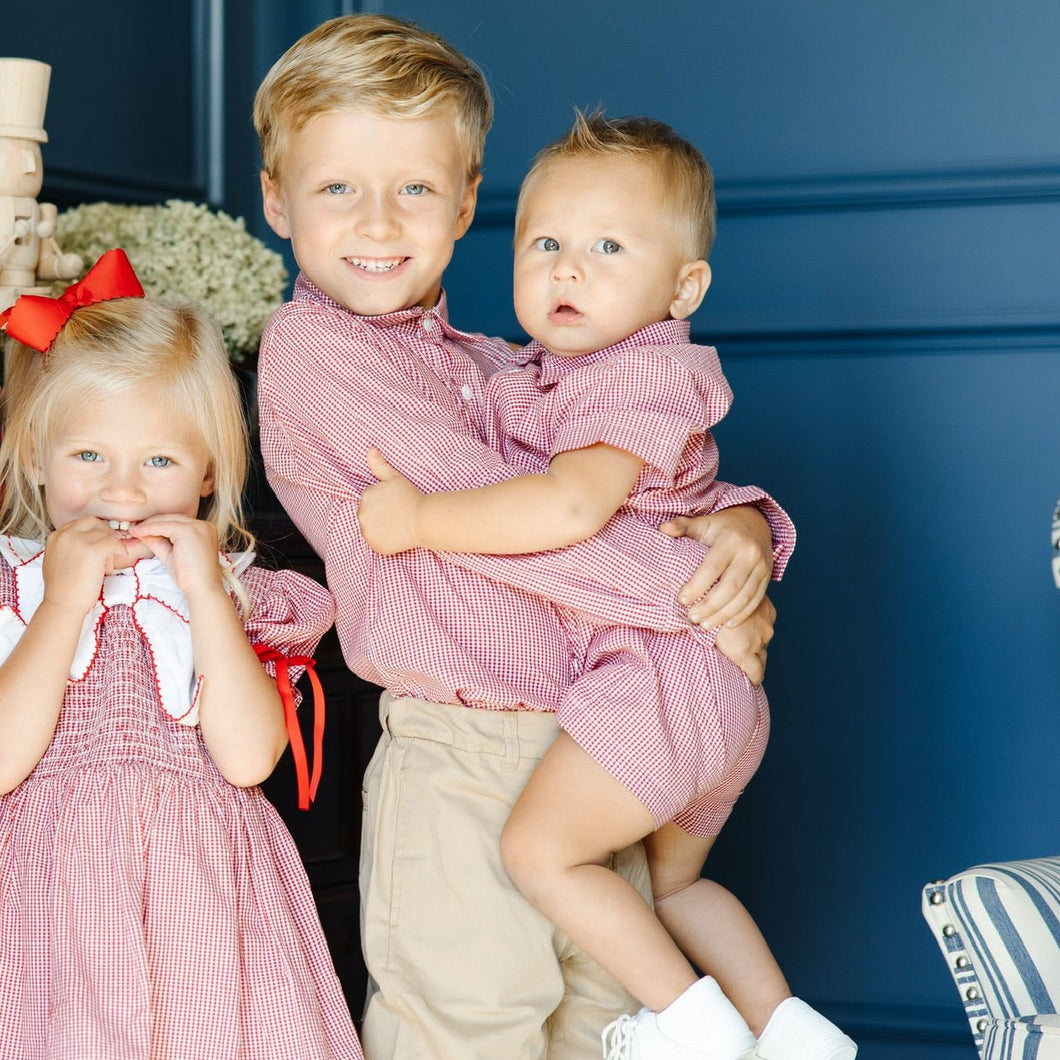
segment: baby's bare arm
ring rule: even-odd
[[[513,555],[567,547],[597,534],[626,500],[644,463],[631,453],[603,444],[557,454],[545,473],[519,476],[476,489],[423,494],[375,452],[369,453],[369,465],[380,481],[363,493],[359,509],[360,526],[367,542],[378,553],[393,554],[417,547],[441,551]]]

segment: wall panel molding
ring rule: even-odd
[[[885,328],[852,330],[815,328],[766,332],[712,330],[706,326],[693,327],[693,341],[717,346],[727,356],[782,355],[870,355],[891,354],[905,356],[964,354],[996,355],[1020,351],[1053,350],[1060,354],[1060,321],[1050,325],[1001,327],[970,327],[889,329]]]
[[[100,199],[137,202],[156,201],[175,196],[220,204],[225,176],[225,44],[222,23],[226,0],[185,0],[148,12],[133,0],[111,0],[102,11],[88,8],[66,11],[58,33],[54,11],[22,5],[9,29],[15,43],[14,53],[49,61],[52,72],[45,124],[50,139],[44,146],[44,188],[40,199],[62,206]]]
[[[1060,201],[1060,167],[1049,166],[1037,168],[980,169],[940,172],[856,174],[771,181],[718,181],[716,188],[719,216],[747,216],[955,206],[1011,204]],[[512,227],[518,190],[480,193],[475,223],[479,227]]]
[[[717,193],[720,214],[735,215],[924,207],[955,205],[985,205],[1028,202],[1060,201],[1060,167],[1044,167],[1039,169],[1007,169],[940,172],[868,174],[779,181],[718,182]]]
[[[711,257],[714,279],[706,300],[691,322],[695,336],[742,351],[866,350],[919,346],[934,354],[954,350],[990,352],[1054,347],[1060,328],[1060,304],[1055,285],[1060,272],[1060,241],[1050,237],[1060,230],[1060,167],[1025,169],[925,172],[784,182],[730,184],[719,189],[719,235]],[[510,263],[515,194],[487,192],[481,196],[476,218],[450,268],[446,283],[455,304],[474,305],[477,328],[514,339],[520,334],[511,309]]]
[[[170,198],[181,198],[199,201],[205,199],[205,186],[198,181],[184,180],[167,181],[142,179],[128,180],[85,170],[56,167],[47,168],[47,183],[42,199],[63,208],[83,202],[106,201],[134,203],[152,203],[164,201]]]

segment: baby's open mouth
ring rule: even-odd
[[[132,523],[128,520],[113,520],[108,520],[108,526],[113,530],[119,533],[120,536],[128,538],[129,534],[128,532]]]

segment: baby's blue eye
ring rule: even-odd
[[[166,467],[171,464],[171,459],[164,456],[153,456],[147,460],[148,466],[157,468]]]
[[[78,452],[77,457],[84,462],[96,462],[102,459],[98,452],[89,450]]]
[[[427,189],[424,184],[413,183],[407,185],[402,189],[401,194],[413,196],[420,196],[426,193]]]
[[[618,243],[610,239],[605,238],[600,240],[593,246],[593,250],[597,252],[610,255],[618,253],[622,248]]]
[[[349,185],[341,182],[335,182],[326,186],[325,190],[328,195],[342,195],[349,191]]]
[[[534,241],[533,246],[540,250],[552,253],[558,252],[560,248],[558,241],[552,237],[542,237]]]

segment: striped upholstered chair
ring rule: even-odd
[[[1056,1015],[1060,993],[1060,856],[978,866],[923,887],[922,911],[939,945],[955,983],[982,1060],[1060,1060],[1060,1015]]]

